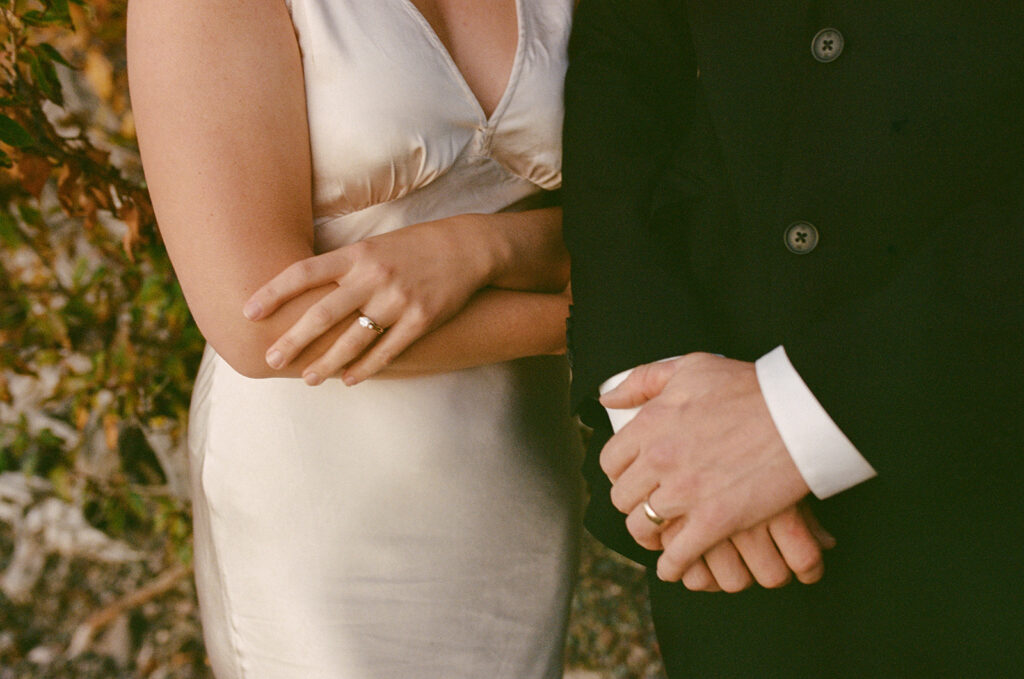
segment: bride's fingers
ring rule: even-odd
[[[780,553],[769,532],[767,523],[762,523],[750,529],[736,534],[731,539],[752,576],[764,588],[776,588],[784,586],[790,582],[792,574],[784,558]]]
[[[368,350],[346,369],[342,377],[347,385],[352,386],[374,375],[391,363],[391,361],[431,329],[423,317],[410,318],[408,312],[383,334]]]
[[[302,374],[304,381],[311,386],[319,385],[327,378],[336,374],[349,363],[362,353],[381,336],[373,327],[362,326],[354,316],[352,321],[349,325],[328,349],[305,368]]]
[[[352,266],[352,261],[343,247],[326,253],[301,260],[292,264],[265,284],[252,295],[243,307],[243,314],[250,320],[259,320],[271,314],[284,302],[309,289],[337,280]]]
[[[280,369],[287,365],[311,342],[326,332],[340,321],[353,313],[365,296],[360,291],[339,287],[316,302],[280,337],[271,345],[266,354],[266,362],[271,368]]]

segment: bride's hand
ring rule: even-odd
[[[302,374],[308,384],[315,385],[345,368],[342,379],[352,385],[377,373],[415,341],[456,314],[476,291],[487,285],[495,268],[495,255],[483,232],[472,223],[472,216],[464,215],[413,225],[302,260],[287,268],[253,294],[243,309],[247,318],[255,321],[271,315],[282,303],[311,288],[334,282],[339,286],[310,307],[267,351],[266,359],[271,368],[280,369],[292,361],[309,343],[339,323],[347,326],[326,352],[306,366]],[[383,332],[357,322],[360,315],[372,320]]]

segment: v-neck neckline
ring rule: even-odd
[[[522,0],[514,0],[516,20],[516,45],[512,62],[504,89],[492,112],[488,115],[475,92],[471,88],[465,76],[455,61],[450,51],[441,39],[433,26],[412,0],[399,0],[420,26],[426,37],[440,54],[454,77],[474,105],[485,127],[490,128],[499,120],[512,94],[521,64],[524,42],[524,25]]]

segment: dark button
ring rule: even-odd
[[[817,61],[824,63],[828,63],[833,61],[841,55],[844,47],[845,41],[841,32],[833,28],[824,28],[817,33],[813,38],[811,48],[812,54]]]
[[[807,254],[814,250],[818,244],[819,236],[817,229],[810,223],[803,221],[799,221],[791,224],[787,229],[785,235],[785,244],[788,250],[795,254]]]

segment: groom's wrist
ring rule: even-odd
[[[812,493],[820,499],[824,499],[874,477],[878,474],[823,408],[791,363],[783,347],[779,346],[756,361],[755,366],[760,387],[773,421],[789,453]]]

